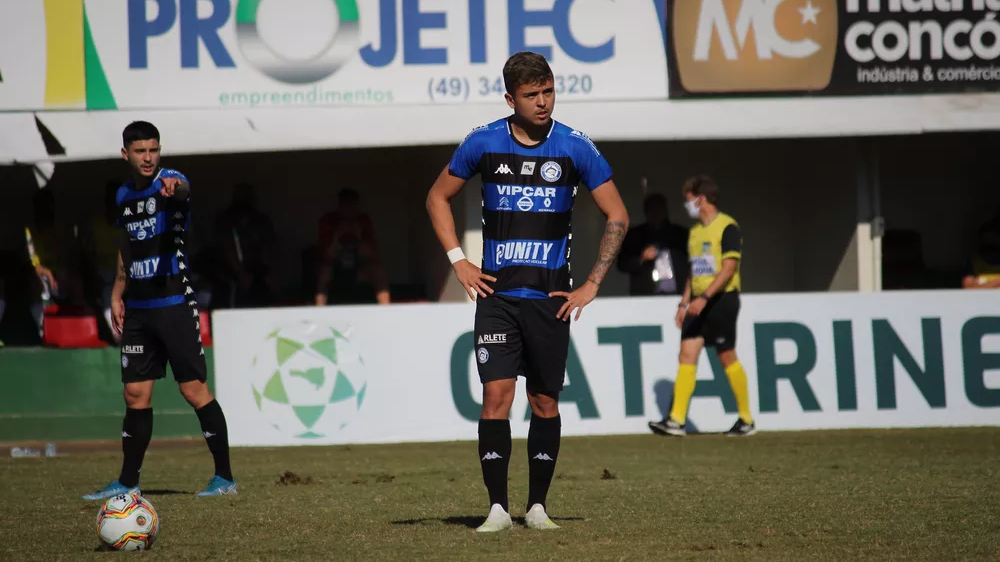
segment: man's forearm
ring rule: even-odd
[[[119,252],[118,259],[117,270],[112,292],[112,296],[113,300],[119,300],[122,298],[127,287],[127,273],[122,260],[121,254]]]
[[[681,304],[685,306],[690,302],[691,298],[691,283],[690,278],[686,282],[682,297]]]
[[[625,236],[628,226],[628,218],[609,217],[600,245],[598,258],[587,280],[599,285],[602,283],[608,271],[615,262]]]
[[[722,269],[705,291],[701,294],[707,298],[715,297],[730,281],[735,274],[736,268],[735,262],[730,266],[727,262],[735,260],[724,260],[724,264]]]
[[[428,197],[426,207],[434,230],[439,241],[446,252],[460,246],[460,242],[457,235],[454,218],[449,201],[440,197]]]

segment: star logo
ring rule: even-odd
[[[816,25],[818,24],[817,15],[822,11],[813,5],[811,0],[807,0],[806,6],[798,9],[798,10],[802,16],[802,25],[809,23]]]

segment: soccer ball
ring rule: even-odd
[[[284,434],[303,439],[318,439],[334,434],[348,425],[360,408],[365,398],[367,388],[364,361],[357,347],[344,333],[329,327],[306,321],[277,329],[266,337],[253,360],[252,392],[258,409],[272,427]]]
[[[98,536],[103,546],[113,550],[130,551],[151,549],[159,531],[160,521],[157,513],[149,501],[139,495],[122,494],[108,499],[99,511],[96,522]]]

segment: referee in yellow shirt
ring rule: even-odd
[[[709,176],[701,175],[689,179],[684,185],[685,207],[690,217],[699,221],[690,231],[688,244],[691,272],[675,320],[681,332],[681,345],[678,374],[675,382],[673,402],[670,413],[663,421],[649,423],[650,429],[656,434],[684,436],[687,412],[696,384],[696,366],[699,355],[705,346],[714,347],[724,368],[737,402],[740,417],[726,435],[733,436],[748,436],[757,432],[750,412],[747,376],[735,353],[737,319],[740,307],[742,234],[734,218],[718,210],[719,187]]]

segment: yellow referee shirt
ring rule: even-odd
[[[691,268],[691,282],[692,298],[703,294],[721,270],[722,260],[727,259],[737,259],[736,271],[724,289],[724,292],[741,291],[740,263],[742,250],[742,236],[737,223],[732,217],[721,212],[707,226],[699,223],[691,228],[689,238],[689,252]]]

